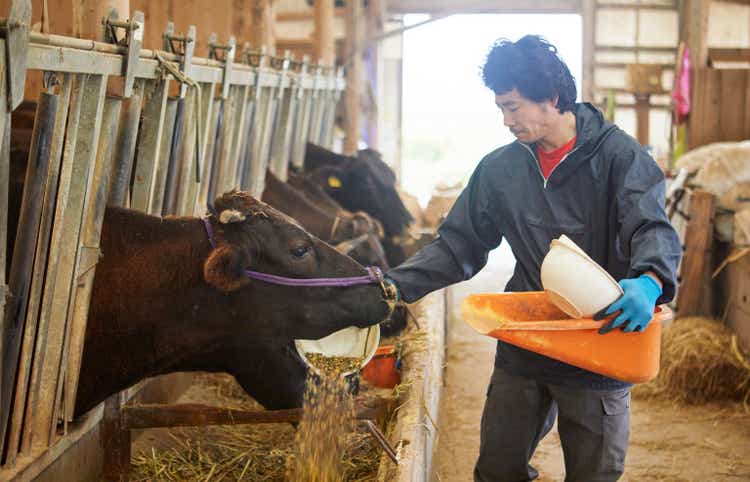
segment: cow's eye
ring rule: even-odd
[[[309,247],[307,246],[300,246],[292,249],[291,252],[292,255],[297,258],[300,258],[306,255],[309,251]]]

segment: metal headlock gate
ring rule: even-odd
[[[14,0],[7,17],[0,26],[0,104],[0,131],[0,295],[11,292],[4,310],[0,427],[3,461],[0,474],[27,463],[66,438],[72,420],[89,303],[99,251],[100,234],[106,204],[122,205],[157,215],[201,215],[215,195],[236,187],[260,198],[267,167],[285,181],[289,163],[302,166],[306,141],[331,147],[336,107],[345,84],[342,71],[311,64],[307,58],[299,61],[287,53],[280,58],[246,46],[238,56],[234,37],[220,45],[215,34],[209,39],[210,58],[193,57],[196,35],[194,26],[184,35],[177,35],[170,23],[164,33],[163,50],[141,49],[145,20],[141,11],[125,22],[112,17],[104,21],[109,43],[30,32],[31,0]],[[10,114],[23,100],[26,70],[42,70],[45,84],[37,105],[21,212],[7,285],[5,279],[9,172]],[[123,96],[107,95],[108,78],[121,78]]]

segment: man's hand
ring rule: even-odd
[[[385,296],[388,301],[392,301],[397,302],[401,301],[401,294],[396,285],[390,277],[384,277],[383,282],[383,289]]]
[[[600,320],[619,311],[619,315],[599,329],[599,334],[605,334],[621,326],[623,332],[642,331],[646,328],[653,316],[657,300],[662,292],[661,287],[653,277],[645,273],[636,279],[622,279],[619,283],[625,293],[607,308],[598,313],[593,319]]]

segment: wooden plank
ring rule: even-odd
[[[108,97],[105,101],[102,117],[101,130],[96,151],[96,158],[90,190],[87,194],[75,277],[74,281],[76,288],[72,296],[71,315],[68,320],[61,363],[65,376],[59,378],[57,390],[61,390],[64,381],[66,387],[65,394],[65,420],[72,421],[83,350],[88,312],[95,274],[95,268],[101,254],[99,245],[110,183],[113,154],[117,137],[117,126],[122,102],[122,98]],[[57,418],[53,417],[51,423],[53,428],[56,424]]]
[[[81,94],[82,103],[75,148],[73,174],[74,183],[69,194],[63,227],[61,244],[70,250],[62,258],[57,270],[50,312],[43,327],[44,317],[40,318],[40,326],[32,373],[32,392],[29,397],[30,414],[27,424],[30,434],[29,442],[34,449],[48,446],[50,429],[56,393],[56,387],[66,323],[69,311],[69,304],[74,288],[74,275],[78,257],[81,226],[87,195],[91,190],[97,145],[101,124],[106,84],[106,76],[86,76]]]
[[[710,48],[708,51],[708,59],[710,63],[719,62],[750,62],[750,48]]]
[[[128,477],[131,454],[131,432],[123,425],[123,414],[121,404],[121,395],[118,393],[111,396],[105,401],[102,425],[102,442],[105,462],[102,477],[103,481],[112,481],[116,482],[127,481]]]
[[[746,139],[750,137],[750,70],[745,70],[746,82],[746,87],[744,91],[744,119],[743,123],[744,127],[744,135]]]
[[[190,403],[169,405],[155,404],[147,404],[122,407],[122,418],[124,428],[133,429],[139,429],[163,427],[226,425],[299,422],[303,413],[303,409],[269,410],[251,410],[235,409]],[[379,419],[387,409],[391,399],[375,397],[363,398],[356,399],[356,418],[361,419]]]
[[[150,202],[153,194],[155,178],[161,147],[163,127],[165,122],[165,117],[168,93],[169,81],[161,80],[148,81],[145,87],[144,98],[145,107],[144,109],[138,149],[138,156],[135,167],[130,204],[132,208],[145,212],[149,212]]]
[[[685,235],[685,250],[680,269],[680,277],[681,281],[677,301],[677,312],[679,317],[694,316],[712,316],[711,302],[707,302],[706,294],[710,292],[710,261],[713,239],[713,221],[715,202],[713,194],[703,191],[694,191],[690,197],[689,218]]]
[[[746,138],[746,133],[744,124],[745,112],[745,105],[744,98],[747,94],[747,89],[750,88],[747,84],[748,74],[748,70],[729,69],[725,70],[722,69],[717,72],[719,76],[718,80],[720,84],[719,113],[719,130],[722,140],[731,141],[739,141]]]
[[[72,78],[69,74],[62,74],[62,80],[58,96],[57,109],[54,125],[52,143],[50,147],[50,159],[47,183],[45,188],[40,230],[36,248],[34,272],[27,314],[27,319],[15,390],[14,404],[8,441],[8,463],[14,463],[19,446],[26,404],[26,400],[34,346],[37,330],[45,276],[48,268],[48,259],[53,220],[58,188],[65,130],[65,126],[68,116]]]
[[[707,77],[706,94],[704,101],[704,107],[705,109],[703,119],[704,127],[707,137],[703,143],[711,142],[712,139],[718,139],[722,136],[721,129],[721,97],[723,94],[721,88],[721,72],[715,69],[710,69],[706,68]]]
[[[0,430],[4,443],[13,409],[11,398],[16,386],[18,366],[23,364],[19,357],[22,351],[33,277],[38,236],[42,230],[41,224],[44,207],[44,196],[48,180],[51,149],[57,108],[57,97],[44,92],[40,97],[37,107],[24,184],[23,196],[18,219],[18,224],[8,281],[10,295],[5,312],[3,331],[4,354],[3,365],[2,408],[2,418]]]

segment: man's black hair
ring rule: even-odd
[[[509,92],[515,88],[524,97],[535,102],[541,102],[558,97],[557,110],[562,113],[573,110],[576,99],[576,88],[574,80],[567,66],[558,55],[557,48],[538,35],[528,35],[515,42],[505,39],[500,39],[495,42],[489,52],[482,70],[482,77],[485,85],[497,95]]]

